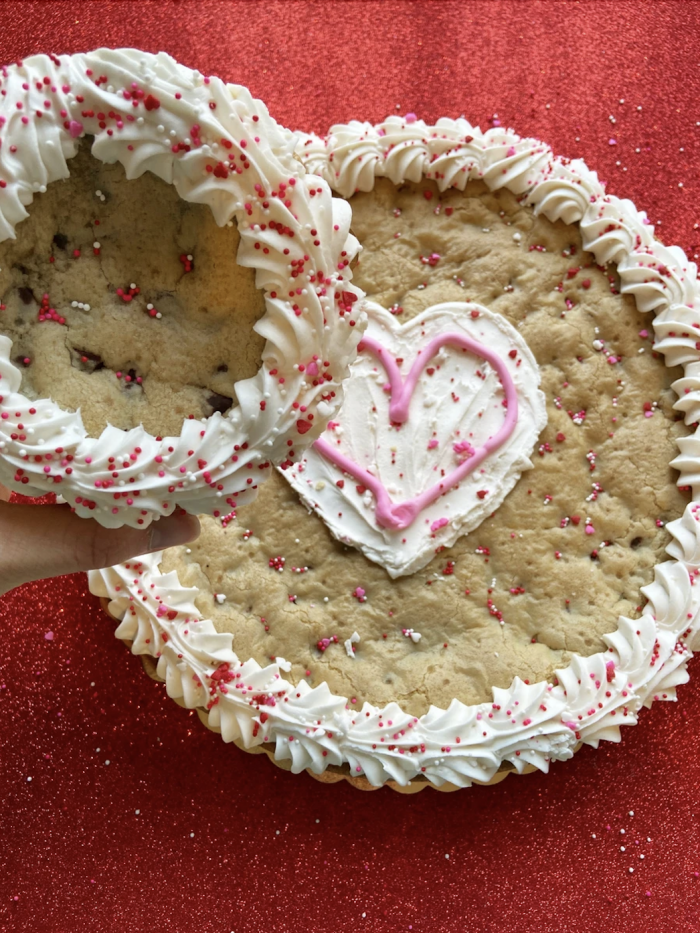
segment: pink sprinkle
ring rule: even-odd
[[[573,731],[576,731],[578,727],[577,726],[575,722],[569,721],[562,723]]]
[[[405,119],[406,123],[411,124],[416,122],[417,121],[417,117],[415,113],[411,112],[405,115]]]
[[[48,631],[47,633],[46,631],[44,638],[48,641],[52,641],[54,638],[54,634],[52,631]]]
[[[319,372],[317,362],[313,361],[306,367],[306,371],[309,376],[317,376]]]
[[[75,139],[80,136],[83,132],[84,128],[83,124],[79,121],[71,120],[69,124],[69,130],[71,137]]]
[[[441,528],[449,524],[448,518],[443,517],[443,518],[438,519],[431,524],[430,528],[431,532],[435,532]]]
[[[428,443],[428,449],[430,450],[434,449],[439,446],[438,445],[438,441],[435,439],[431,439]]]
[[[609,138],[609,145],[613,146],[616,145],[617,145],[617,141],[615,139],[611,138],[610,140]]]
[[[458,455],[461,462],[474,456],[475,451],[471,444],[467,441],[460,441],[453,444],[453,452]]]
[[[648,336],[648,332],[645,328],[639,332],[639,336],[645,340]]]
[[[507,157],[512,157],[516,155],[516,151],[514,146],[511,146],[507,151]]]
[[[589,535],[594,534],[595,532],[594,526],[591,524],[586,524],[585,529],[585,533]]]

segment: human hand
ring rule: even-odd
[[[119,529],[106,529],[93,520],[78,517],[67,505],[48,505],[40,506],[10,503],[10,491],[0,485],[0,596],[17,586],[27,582],[74,572],[106,567],[145,553],[192,541],[199,535],[199,519],[178,509],[172,516],[161,518],[142,531],[125,526]]]

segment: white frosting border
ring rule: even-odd
[[[155,438],[140,426],[127,432],[108,425],[99,438],[88,437],[79,412],[65,411],[49,398],[32,401],[20,393],[21,372],[11,361],[12,340],[0,335],[0,482],[29,496],[58,492],[83,516],[90,516],[107,526],[147,526],[155,516],[171,514],[178,504],[193,514],[228,512],[230,506],[250,500],[272,463],[284,462],[311,443],[342,400],[342,384],[362,333],[361,291],[351,284],[349,264],[360,246],[349,232],[351,209],[320,179],[308,174],[293,152],[290,139],[246,89],[188,69],[163,52],[156,55],[132,49],[103,49],[70,56],[37,55],[0,70],[0,241],[10,238],[36,193],[69,174],[67,161],[76,154],[79,137],[93,135],[92,155],[106,163],[121,162],[129,179],[150,171],[175,187],[184,200],[209,205],[219,226],[236,217],[241,237],[237,263],[256,270],[256,285],[264,291],[266,312],[254,329],[266,339],[262,367],[255,377],[236,383],[238,406],[204,419],[184,421],[180,437]],[[314,360],[321,372],[316,380],[304,370]]]
[[[617,631],[602,637],[608,649],[588,657],[575,656],[569,666],[556,672],[556,683],[526,684],[516,677],[508,689],[493,688],[493,702],[468,706],[454,699],[447,710],[432,707],[422,718],[411,717],[393,703],[382,709],[366,703],[357,711],[323,684],[313,688],[284,680],[284,659],[262,668],[253,660],[240,661],[232,649],[232,634],[218,634],[210,620],[202,620],[193,603],[197,590],[182,588],[175,573],[159,573],[160,555],[90,574],[91,592],[110,599],[109,611],[122,620],[116,635],[133,641],[132,652],[154,655],[170,696],[180,698],[187,707],[209,707],[209,719],[227,741],[238,741],[247,747],[268,743],[278,760],[291,760],[291,771],[323,772],[328,765],[348,764],[352,775],[364,774],[374,786],[393,780],[404,786],[420,774],[436,785],[464,786],[490,780],[504,761],[521,773],[528,764],[546,772],[552,760],[569,760],[580,742],[597,747],[601,740],[620,741],[620,726],[636,724],[640,707],[676,698],[676,687],[688,680],[687,662],[700,644],[700,504],[700,429],[680,442],[681,455],[671,462],[680,472],[679,485],[692,485],[693,498],[682,517],[666,526],[673,539],[666,549],[672,559],[655,566],[653,582],[641,589],[648,602],[638,620],[620,617]],[[583,164],[554,157],[546,145],[499,128],[482,133],[464,120],[440,120],[435,127],[392,116],[378,127],[360,123],[333,127],[327,140],[301,136],[296,146],[306,162],[344,195],[371,188],[375,177],[386,176],[396,183],[434,176],[439,186],[463,188],[469,178],[482,178],[490,188],[507,187],[550,219],[580,224],[585,247],[601,263],[616,262],[624,293],[633,295],[641,311],[655,311],[656,349],[666,355],[667,365],[684,364],[685,377],[673,384],[689,425],[700,418],[700,352],[691,333],[700,335],[696,268],[678,247],[667,247],[653,239],[653,229],[631,203],[606,195],[596,175]]]

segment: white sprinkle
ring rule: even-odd
[[[105,760],[104,764],[108,766],[111,763],[109,759]]]
[[[633,873],[635,868],[631,867],[628,869],[629,873]]]
[[[30,776],[28,776],[26,780],[27,782],[31,782],[32,781],[32,777]]]
[[[445,859],[449,860],[450,859],[450,855],[449,854],[445,854]]]
[[[350,658],[355,659],[355,653],[353,648],[353,644],[359,643],[360,639],[359,635],[356,630],[349,639],[345,640],[344,644],[347,654]]]
[[[226,600],[226,595],[224,594],[214,594],[214,597],[216,601],[219,605],[222,605]]]
[[[635,816],[634,815],[634,811],[629,811],[628,814],[631,817]]]
[[[135,812],[135,815],[140,815],[140,809],[137,809],[133,812]]]

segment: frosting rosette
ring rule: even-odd
[[[307,173],[294,154],[290,140],[248,90],[186,68],[164,53],[155,55],[132,49],[104,49],[70,56],[37,55],[0,70],[0,241],[13,237],[35,195],[67,176],[82,137],[92,137],[92,156],[105,163],[121,162],[129,180],[150,172],[174,186],[182,200],[209,206],[218,225],[237,222],[240,238],[237,264],[254,270],[257,288],[264,292],[265,312],[253,328],[265,341],[258,375],[235,383],[237,405],[209,417],[185,419],[179,436],[155,436],[139,426],[126,431],[108,424],[98,438],[88,435],[79,411],[65,410],[49,397],[29,398],[23,391],[22,367],[12,354],[12,339],[0,335],[0,481],[26,495],[60,493],[80,515],[95,517],[103,526],[146,525],[156,516],[170,514],[177,504],[192,513],[222,513],[251,498],[273,464],[290,461],[318,435],[341,400],[341,386],[361,335],[360,292],[351,282],[350,264],[359,247],[349,230],[350,206],[332,195],[326,181]],[[49,327],[60,326],[59,314],[41,306]]]
[[[454,698],[414,716],[407,708],[406,691],[393,702],[373,703],[331,690],[327,682],[308,683],[303,676],[293,676],[289,655],[262,658],[236,652],[233,630],[214,625],[215,606],[205,615],[202,589],[183,585],[162,554],[90,574],[91,591],[109,601],[109,613],[120,620],[117,636],[131,642],[133,652],[152,655],[170,696],[199,711],[225,740],[250,750],[263,748],[290,770],[322,775],[330,768],[363,786],[419,789],[429,785],[447,790],[495,780],[505,771],[548,770],[552,761],[569,760],[580,745],[620,740],[621,726],[636,724],[641,709],[657,700],[675,700],[676,687],[688,680],[687,664],[699,642],[700,506],[696,500],[700,471],[698,431],[679,440],[680,453],[670,465],[679,472],[678,486],[691,488],[692,501],[665,526],[667,559],[649,568],[639,606],[623,614],[615,607],[613,630],[602,633],[602,650],[572,651],[543,676],[529,681],[516,674],[506,686],[489,683],[490,700],[464,703],[453,680]],[[413,117],[391,117],[379,126],[358,122],[332,127],[327,138],[295,134],[297,155],[343,197],[370,190],[381,177],[397,185],[431,179],[440,192],[463,191],[470,181],[482,182],[491,193],[504,189],[536,216],[579,226],[583,248],[592,254],[602,276],[616,267],[621,295],[633,296],[638,313],[654,313],[655,348],[668,366],[683,365],[684,376],[672,384],[678,398],[673,407],[697,429],[700,317],[696,269],[679,248],[661,245],[646,218],[631,202],[612,197],[583,162],[557,158],[545,144],[497,127],[484,133],[464,120],[441,119],[431,127]],[[370,328],[366,380],[374,379],[370,401],[358,403],[369,413],[385,395],[393,405],[407,383],[413,362],[403,347],[387,347],[387,337]],[[327,475],[311,474],[305,501],[317,503],[329,484],[360,483],[365,465],[322,454]],[[359,627],[347,641],[335,636],[318,641],[319,653],[338,645],[334,665],[356,666],[366,640]],[[362,483],[352,520],[364,510],[380,536],[391,523],[391,507],[376,520],[381,488]],[[424,629],[405,628],[395,642],[410,651],[424,650],[432,622],[427,616]],[[495,431],[508,423],[508,380],[505,368],[490,395],[501,405]],[[473,335],[510,361],[525,353],[512,338],[501,348],[487,331]],[[578,527],[582,536],[596,534],[592,522],[578,515],[562,519],[561,529]],[[495,633],[491,648],[510,623],[489,598]],[[365,588],[358,586],[342,605],[369,611]],[[420,579],[442,594],[447,590],[437,577],[455,573],[450,560],[443,571]],[[464,457],[474,456],[483,441],[463,439],[455,452]],[[585,410],[565,412],[574,432],[586,418]],[[642,425],[651,423],[655,411],[651,403],[637,414]],[[269,558],[269,568],[283,573],[285,561],[282,555]],[[429,341],[428,311],[414,315]],[[426,458],[433,435],[424,435],[417,459]],[[612,545],[606,540],[591,552],[589,565]],[[619,358],[608,348],[604,370],[613,371]],[[383,582],[401,597],[405,578]],[[390,673],[399,669],[398,647],[392,647]],[[472,495],[477,507],[487,491],[478,485]],[[602,354],[606,344],[596,336],[591,352]],[[587,502],[594,502],[602,490],[594,481]],[[472,352],[480,367],[489,355],[477,348]],[[591,472],[595,471],[596,451],[585,455]],[[475,320],[481,309],[470,303],[465,310]],[[291,571],[309,575],[314,568],[300,566]],[[444,379],[456,381],[456,373],[446,368]],[[475,658],[464,658],[463,676]],[[435,355],[430,367],[447,364]],[[430,531],[442,533],[439,519]],[[551,454],[542,443],[538,456]],[[563,555],[551,553],[552,566]],[[311,598],[304,610],[312,618]],[[288,474],[303,473],[303,463]],[[293,618],[285,611],[285,627]]]

